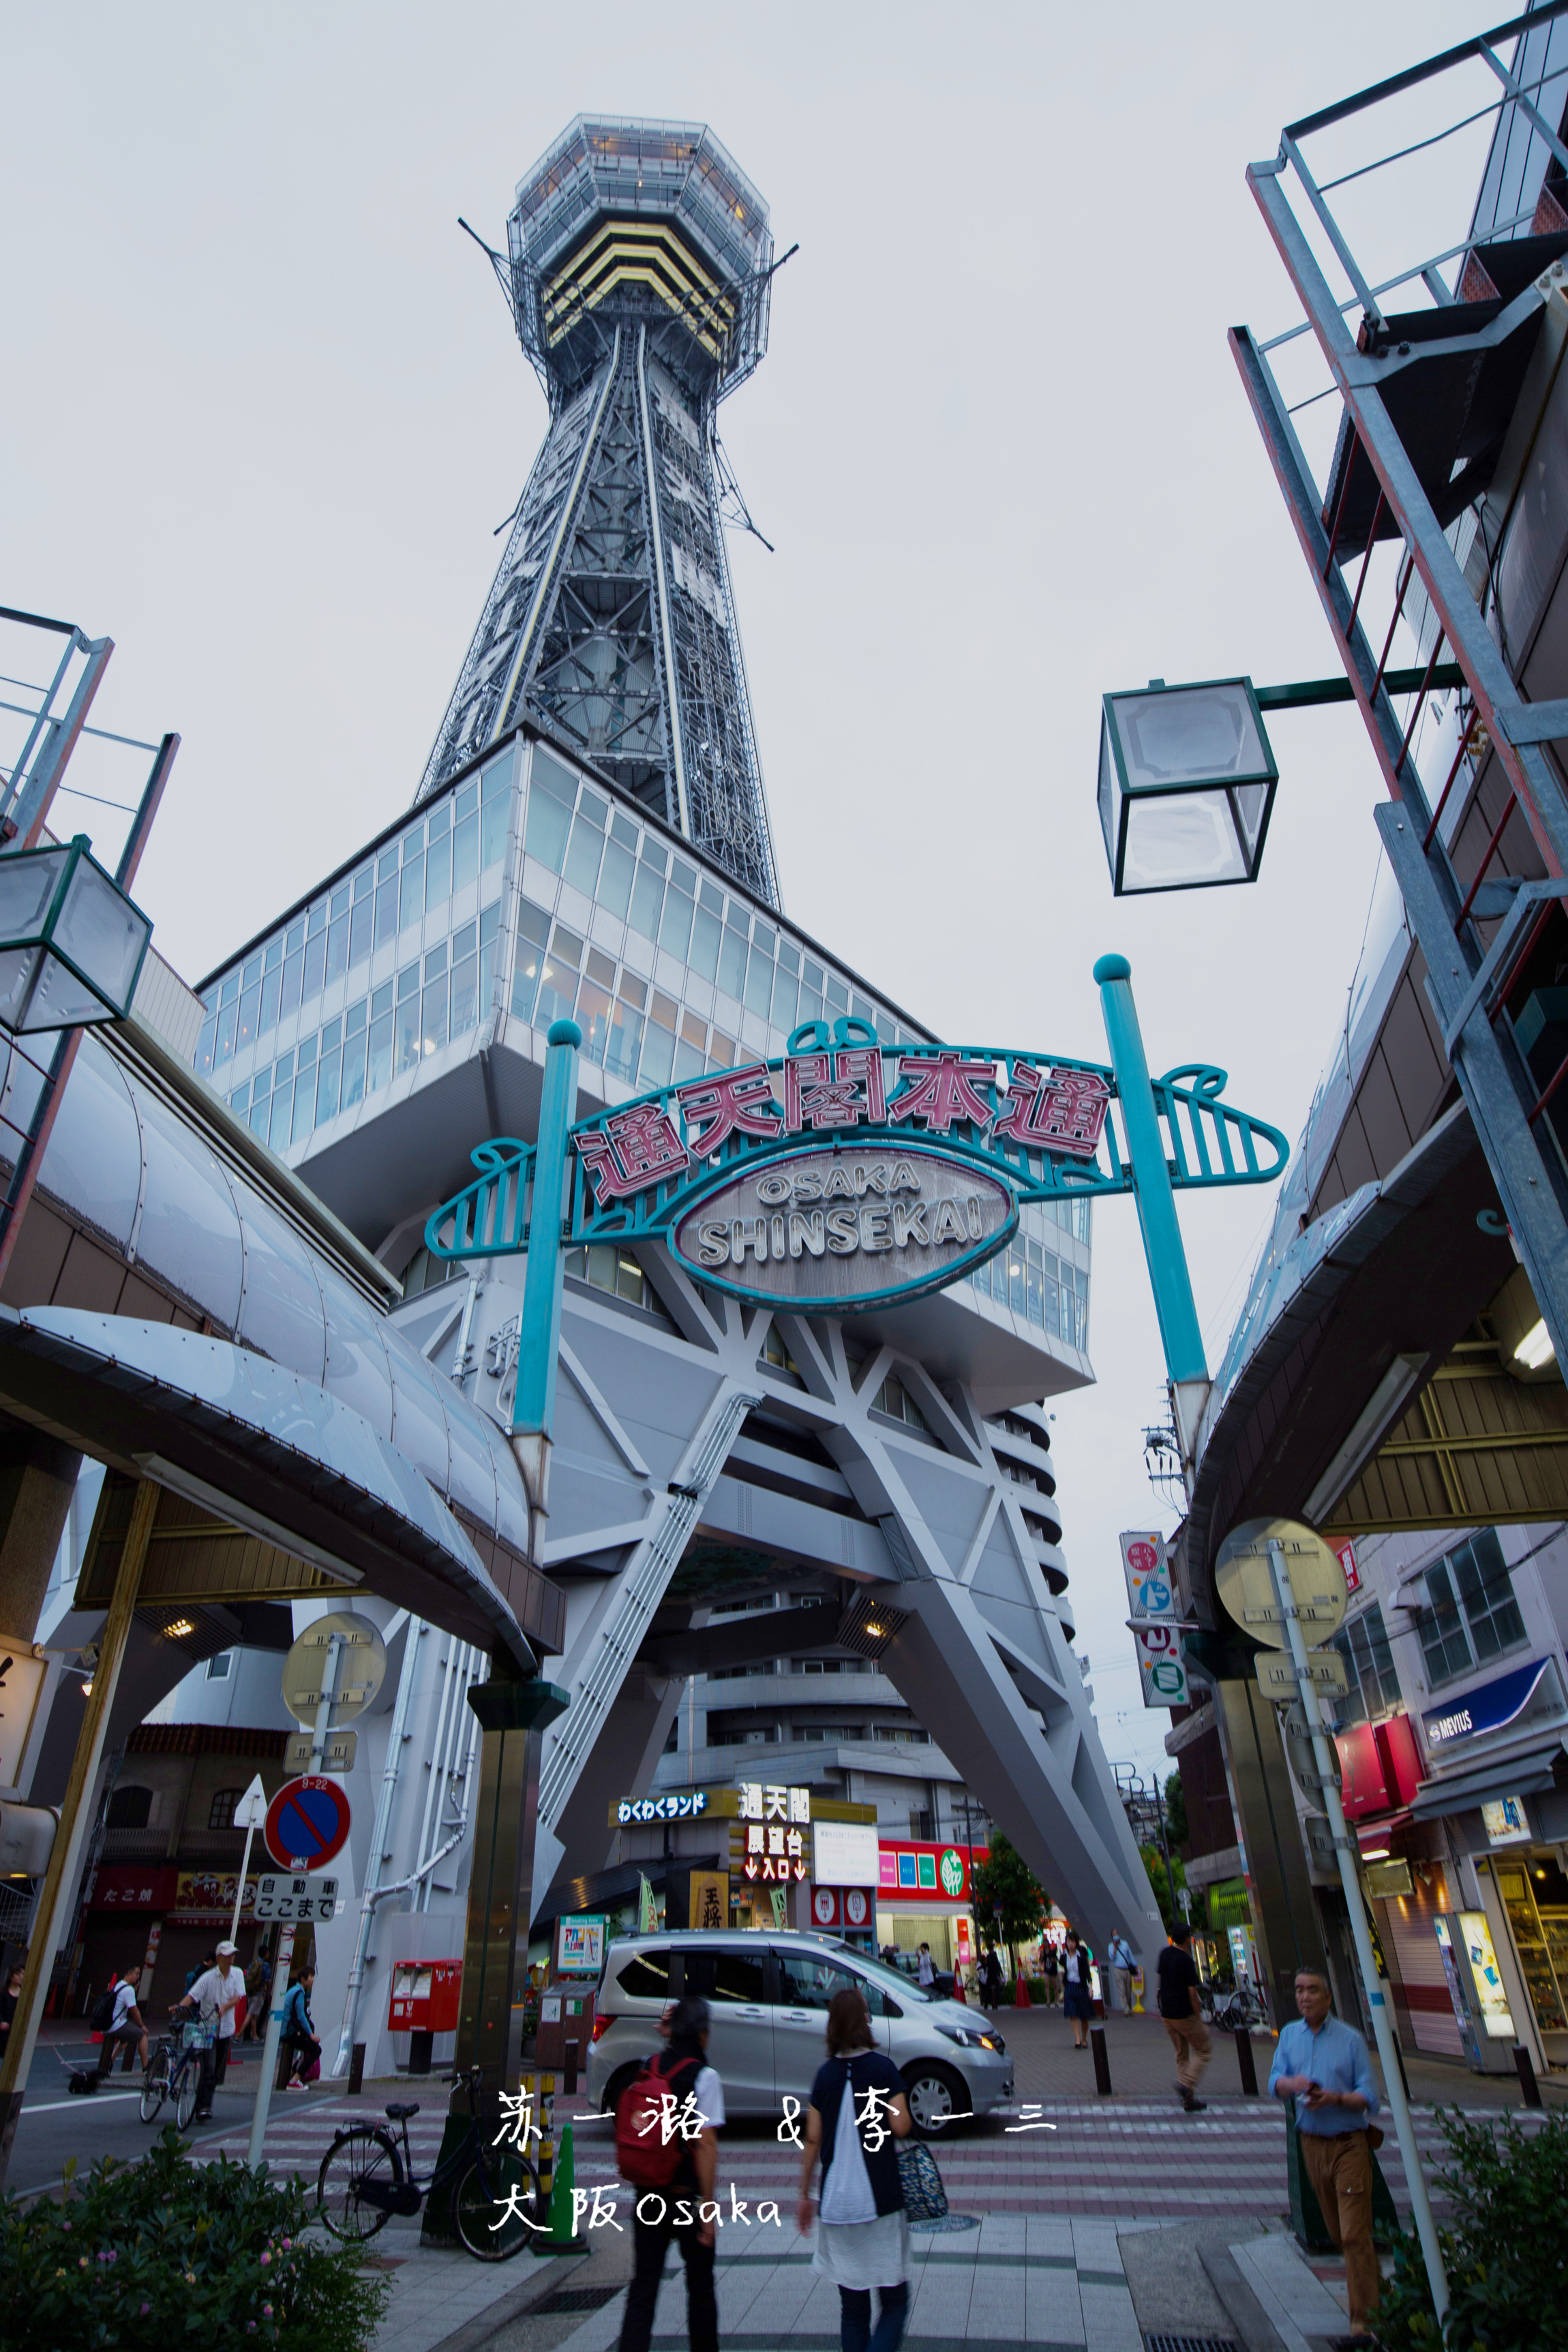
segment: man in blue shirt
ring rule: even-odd
[[[1331,2239],[1343,2253],[1352,2335],[1366,2340],[1379,2296],[1380,2276],[1372,2234],[1372,2151],[1368,2127],[1380,2105],[1363,2035],[1331,2015],[1329,1986],[1321,1976],[1303,1969],[1294,1979],[1299,2019],[1281,2030],[1269,2078],[1270,2095],[1295,2098],[1302,2157]]]

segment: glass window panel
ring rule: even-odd
[[[877,1017],[875,1008],[857,995],[852,998],[852,1012],[854,1016],[872,1026],[876,1026]]]
[[[546,1029],[556,1021],[572,1017],[578,982],[578,973],[574,962],[553,950],[545,958],[542,968],[533,1018],[536,1026]]]
[[[313,1067],[309,1073],[301,1073],[295,1085],[293,1114],[290,1140],[297,1141],[309,1135],[313,1126],[315,1090],[315,1073]]]
[[[479,860],[481,871],[487,871],[501,860],[509,835],[511,801],[510,792],[499,792],[492,799],[489,790],[489,781],[487,775],[485,794],[481,808]]]
[[[478,809],[479,797],[478,780],[470,777],[466,782],[459,786],[454,798],[455,825]]]
[[[723,914],[723,894],[716,886],[706,880],[701,880],[699,888],[700,904],[719,918]]]
[[[437,803],[431,812],[428,825],[429,843],[432,850],[439,840],[449,835],[452,812],[450,799],[447,798]]]
[[[672,1076],[676,1082],[680,1083],[704,1075],[707,1067],[706,1057],[702,1049],[692,1045],[683,1037],[678,1040],[674,1057]]]
[[[447,1038],[448,998],[448,977],[444,970],[437,979],[427,982],[423,992],[422,1052],[426,1057],[445,1047]]]
[[[317,904],[310,911],[307,921],[307,941],[324,930],[327,923],[327,908],[324,901]]]
[[[774,976],[774,968],[771,957],[764,954],[761,947],[754,943],[752,950],[746,982],[744,1001],[749,1009],[765,1020],[770,1014]]]
[[[1027,1318],[1036,1325],[1043,1327],[1044,1314],[1043,1268],[1041,1261],[1041,1254],[1032,1248],[1026,1268],[1026,1307]]]
[[[849,1000],[847,986],[830,973],[826,980],[824,992],[830,1013],[836,1016],[847,1013]]]
[[[520,936],[514,971],[511,1003],[511,1012],[525,1022],[531,1022],[545,951],[537,941]]]
[[[698,910],[692,929],[689,955],[690,968],[706,981],[713,981],[717,968],[721,937],[721,925],[713,914],[705,908]]]
[[[721,1070],[735,1066],[738,1057],[738,1052],[734,1041],[716,1028],[712,1033],[710,1045],[710,1069]]]
[[[628,919],[632,928],[651,941],[657,939],[665,887],[662,876],[645,856],[644,861],[639,864],[632,894]]]
[[[238,999],[238,1013],[235,1050],[238,1051],[254,1043],[258,1033],[258,1021],[260,990],[258,983],[246,988]]]
[[[405,862],[400,879],[399,928],[403,932],[417,927],[422,918],[424,904],[424,857],[420,856]]]
[[[693,914],[692,899],[672,886],[668,893],[658,936],[660,945],[679,961],[685,961],[689,942]]]
[[[198,1075],[205,1076],[209,1074],[214,1065],[217,1022],[217,1016],[213,1013],[204,1023],[200,1034],[195,1066]]]
[[[479,1007],[481,1018],[489,1014],[494,1000],[495,961],[499,934],[499,901],[481,911],[479,929]]]
[[[321,1057],[318,1065],[315,1112],[316,1124],[321,1124],[335,1116],[338,1108],[341,1066],[341,1047],[335,1047]]]
[[[803,986],[800,992],[797,1022],[818,1021],[823,1017],[823,1001],[819,994]]]
[[[1511,1580],[1495,1529],[1485,1529],[1450,1557],[1478,1661],[1484,1662],[1525,1641],[1525,1626],[1513,1595]]]
[[[584,1060],[596,1066],[604,1062],[614,1010],[614,1001],[605,986],[584,975],[578,994],[574,1018],[583,1033],[582,1055]]]
[[[668,867],[668,853],[649,835],[644,839],[641,851],[642,861],[652,866],[657,873],[662,877],[667,874]]]
[[[574,789],[573,780],[535,748],[529,793],[524,843],[528,853],[556,873],[561,871],[571,824]]]
[[[357,899],[353,909],[350,927],[349,964],[351,969],[362,961],[370,951],[373,941],[374,919],[374,898],[367,896]]]
[[[641,1082],[646,1088],[668,1083],[674,1055],[676,1007],[668,999],[655,991],[652,1004],[652,1015],[646,1031],[640,1073]]]
[[[326,944],[326,934],[323,929],[308,940],[304,952],[301,988],[301,1002],[308,1003],[319,994],[323,978]]]
[[[264,957],[264,971],[272,971],[280,964],[282,954],[282,942],[280,938],[275,937],[267,946]]]
[[[366,1091],[373,1093],[388,1083],[391,1075],[394,1022],[394,1013],[389,1009],[371,1020],[368,1034]]]
[[[1437,1561],[1425,1572],[1428,1605],[1416,1621],[1430,1682],[1435,1685],[1468,1670],[1473,1663],[1447,1559]]]
[[[353,899],[355,906],[374,895],[374,867],[367,863],[353,878]]]
[[[400,860],[399,845],[395,843],[379,855],[376,868],[377,884],[395,877]]]
[[[215,1064],[220,1066],[234,1055],[237,1006],[236,1001],[231,1001],[222,1007],[218,1016]]]
[[[350,926],[349,918],[346,912],[331,922],[328,931],[324,979],[330,981],[342,975],[348,966],[349,933]]]
[[[421,999],[418,990],[400,998],[395,1014],[393,1077],[399,1076],[416,1065],[419,1057],[422,1031]]]
[[[672,862],[671,881],[674,887],[689,897],[694,895],[697,877],[694,870],[677,858]]]
[[[451,838],[448,831],[438,839],[432,838],[426,860],[426,874],[425,906],[428,912],[444,904],[450,895],[452,885],[451,862]]]
[[[340,1108],[345,1111],[363,1099],[365,1091],[366,1034],[363,1017],[365,1009],[363,1003],[355,1010],[360,1017],[356,1023],[352,1014],[346,1025],[342,1061],[342,1087]]]
[[[591,821],[585,805],[574,823],[564,871],[564,879],[591,898],[595,894],[601,857],[605,845],[602,832]]]
[[[587,816],[602,832],[607,821],[608,804],[603,797],[584,783],[582,788],[580,799],[580,813]]]
[[[798,977],[800,967],[800,957],[798,950],[788,941],[781,939],[778,950],[778,960],[781,967],[795,976]]]
[[[479,869],[479,815],[476,806],[470,814],[460,816],[454,831],[452,845],[452,886],[455,892],[476,878]]]
[[[615,842],[635,853],[638,845],[639,834],[636,825],[617,811],[611,817],[611,836]]]
[[[279,1086],[275,1086],[270,1100],[268,1137],[269,1147],[273,1151],[280,1153],[290,1140],[293,1087],[293,1083],[290,1079]]]
[[[821,968],[808,957],[804,961],[803,979],[805,986],[820,994],[824,985],[824,974]]]
[[[507,797],[510,780],[511,754],[508,751],[486,768],[480,779],[480,794],[482,802],[488,805],[495,799]]]
[[[598,902],[623,920],[626,916],[635,869],[632,855],[616,840],[612,840],[605,849],[597,888]]]
[[[1043,1284],[1044,1328],[1060,1337],[1063,1332],[1059,1260],[1048,1252],[1044,1254]]]
[[[348,911],[352,887],[345,882],[331,893],[329,904],[331,919],[334,920]]]
[[[265,1143],[268,1135],[271,1111],[270,1096],[264,1094],[254,1101],[248,1118],[248,1124],[251,1129]]]
[[[397,928],[398,882],[395,877],[379,884],[374,899],[374,945],[379,946],[395,937]]]
[[[748,949],[745,935],[726,927],[722,936],[716,979],[718,988],[737,1002],[741,1000],[743,989]]]
[[[773,988],[771,1017],[773,1025],[787,1033],[795,1026],[798,994],[798,982],[795,975],[787,971],[781,963]]]
[[[635,1079],[644,1025],[643,1013],[637,1004],[626,1001],[626,980],[623,978],[621,992],[614,1007],[605,1045],[605,1066],[612,1074],[630,1082]]]
[[[249,1096],[249,1082],[246,1081],[235,1089],[229,1097],[229,1108],[238,1113],[244,1113],[248,1107]]]

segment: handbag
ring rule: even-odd
[[[910,2136],[897,2142],[897,2159],[905,2210],[910,2222],[941,2221],[949,2211],[945,2189],[935,2160],[928,2147]]]

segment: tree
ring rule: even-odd
[[[1180,1856],[1173,1853],[1171,1860],[1171,1873],[1168,1880],[1164,1857],[1156,1844],[1149,1843],[1142,1845],[1140,1849],[1157,1908],[1168,1925],[1184,1916],[1177,1895],[1185,1886],[1184,1868]]]
[[[999,1934],[1002,1939],[1013,1945],[1037,1938],[1050,1908],[1050,1899],[1003,1831],[993,1831],[988,1861],[973,1868],[973,1902],[978,1931],[984,1936]]]
[[[1190,1832],[1184,1790],[1180,1773],[1178,1769],[1173,1771],[1165,1780],[1163,1792],[1168,1841],[1173,1852],[1189,1842]]]

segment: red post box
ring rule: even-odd
[[[394,1963],[388,2020],[389,2031],[411,2034],[408,2066],[411,2074],[429,2073],[434,2034],[457,2030],[462,1964],[458,1959],[427,1960],[420,1959]]]

